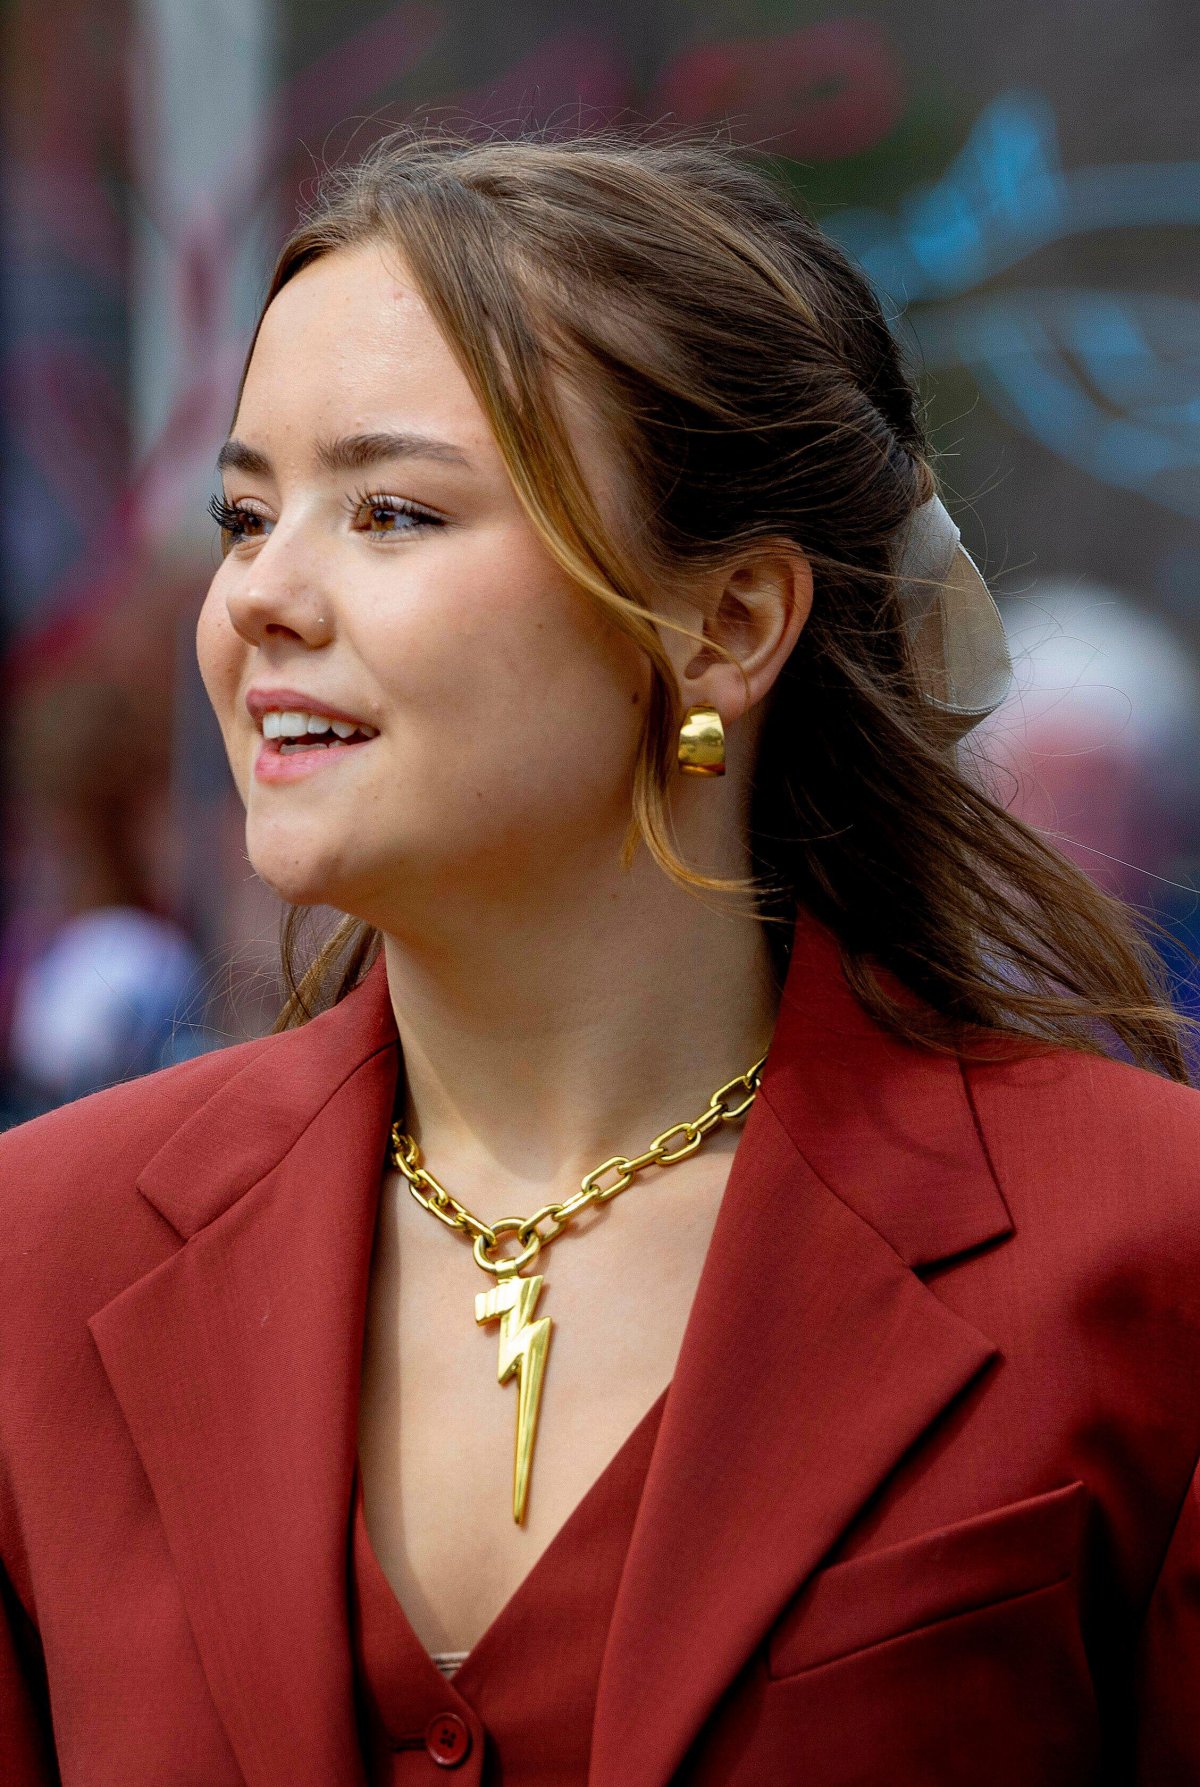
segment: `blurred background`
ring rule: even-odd
[[[7,0],[3,16],[0,538],[5,685],[4,872],[0,889],[0,1125],[115,1079],[266,1029],[277,1007],[278,909],[245,862],[240,813],[192,660],[195,614],[215,563],[214,528],[204,512],[244,350],[274,253],[321,168],[362,151],[390,124],[420,113],[494,128],[645,120],[726,123],[733,141],[754,146],[867,269],[922,371],[944,487],[970,546],[1003,602],[1019,665],[1012,698],[972,746],[1007,799],[1096,876],[1194,945],[1200,853],[1200,305],[1194,284],[1200,223],[1196,10],[1181,0],[920,0],[629,0],[432,4],[337,0]],[[1183,1001],[1200,1009],[1182,952],[1167,949]]]

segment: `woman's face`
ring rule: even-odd
[[[580,873],[611,857],[625,831],[638,733],[650,676],[644,656],[548,556],[518,503],[481,409],[422,301],[398,266],[373,245],[336,252],[302,270],[270,305],[257,340],[230,442],[222,452],[226,548],[198,621],[199,663],[246,810],[248,854],[257,873],[288,901],[329,904],[387,927],[404,889],[477,886],[503,898],[570,866]],[[604,473],[582,430],[575,443],[586,473],[600,487]]]

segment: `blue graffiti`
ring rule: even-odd
[[[1105,483],[1137,491],[1190,517],[1200,516],[1200,304],[1164,294],[1113,294],[1087,290],[1041,288],[980,296],[926,309],[910,324],[919,340],[922,363],[931,372],[958,365],[969,369],[995,409],[1033,438]]]
[[[907,304],[954,296],[981,284],[1038,249],[1067,237],[1121,228],[1200,225],[1200,163],[1105,165],[1067,172],[1062,168],[1053,109],[1041,95],[1018,90],[998,97],[979,118],[959,156],[939,180],[914,190],[902,203],[895,218],[871,209],[848,209],[836,215],[830,226],[882,291]]]
[[[894,216],[858,208],[837,214],[829,226],[865,270],[915,338],[926,368],[967,367],[999,412],[1028,434],[1105,483],[1133,489],[1191,517],[1200,512],[1200,304],[1163,293],[1123,293],[1047,287],[978,289],[1034,252],[1068,237],[1112,229],[1200,225],[1200,162],[1062,169],[1052,109],[1039,95],[1022,92],[1003,95],[980,117],[960,155],[940,179],[909,194]]]

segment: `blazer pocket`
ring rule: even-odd
[[[858,1555],[816,1573],[776,1622],[767,1637],[767,1673],[773,1680],[790,1676],[961,1615],[1051,1586],[1071,1576],[1078,1560],[1088,1492],[1082,1481],[1076,1481],[874,1552]]]

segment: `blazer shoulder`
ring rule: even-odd
[[[63,1236],[80,1224],[103,1227],[121,1191],[132,1186],[140,1171],[165,1140],[224,1084],[275,1042],[270,1036],[228,1046],[80,1098],[0,1133],[0,1262],[56,1236]]]
[[[1106,1146],[1112,1141],[1132,1141],[1146,1129],[1160,1134],[1167,1148],[1179,1147],[1194,1159],[1194,1146],[1200,1135],[1200,1090],[1113,1057],[1065,1047],[1050,1048],[1034,1053],[1018,1053],[1008,1044],[1001,1060],[981,1061],[966,1057],[962,1064],[975,1102],[985,1103],[993,1123],[1022,1125],[1077,1114]]]
[[[1086,1231],[1159,1254],[1165,1270],[1170,1258],[1200,1267],[1200,1090],[1113,1058],[1063,1047],[989,1064],[963,1062],[966,1081],[984,1144],[1015,1220],[1072,1223],[1086,1210]]]

